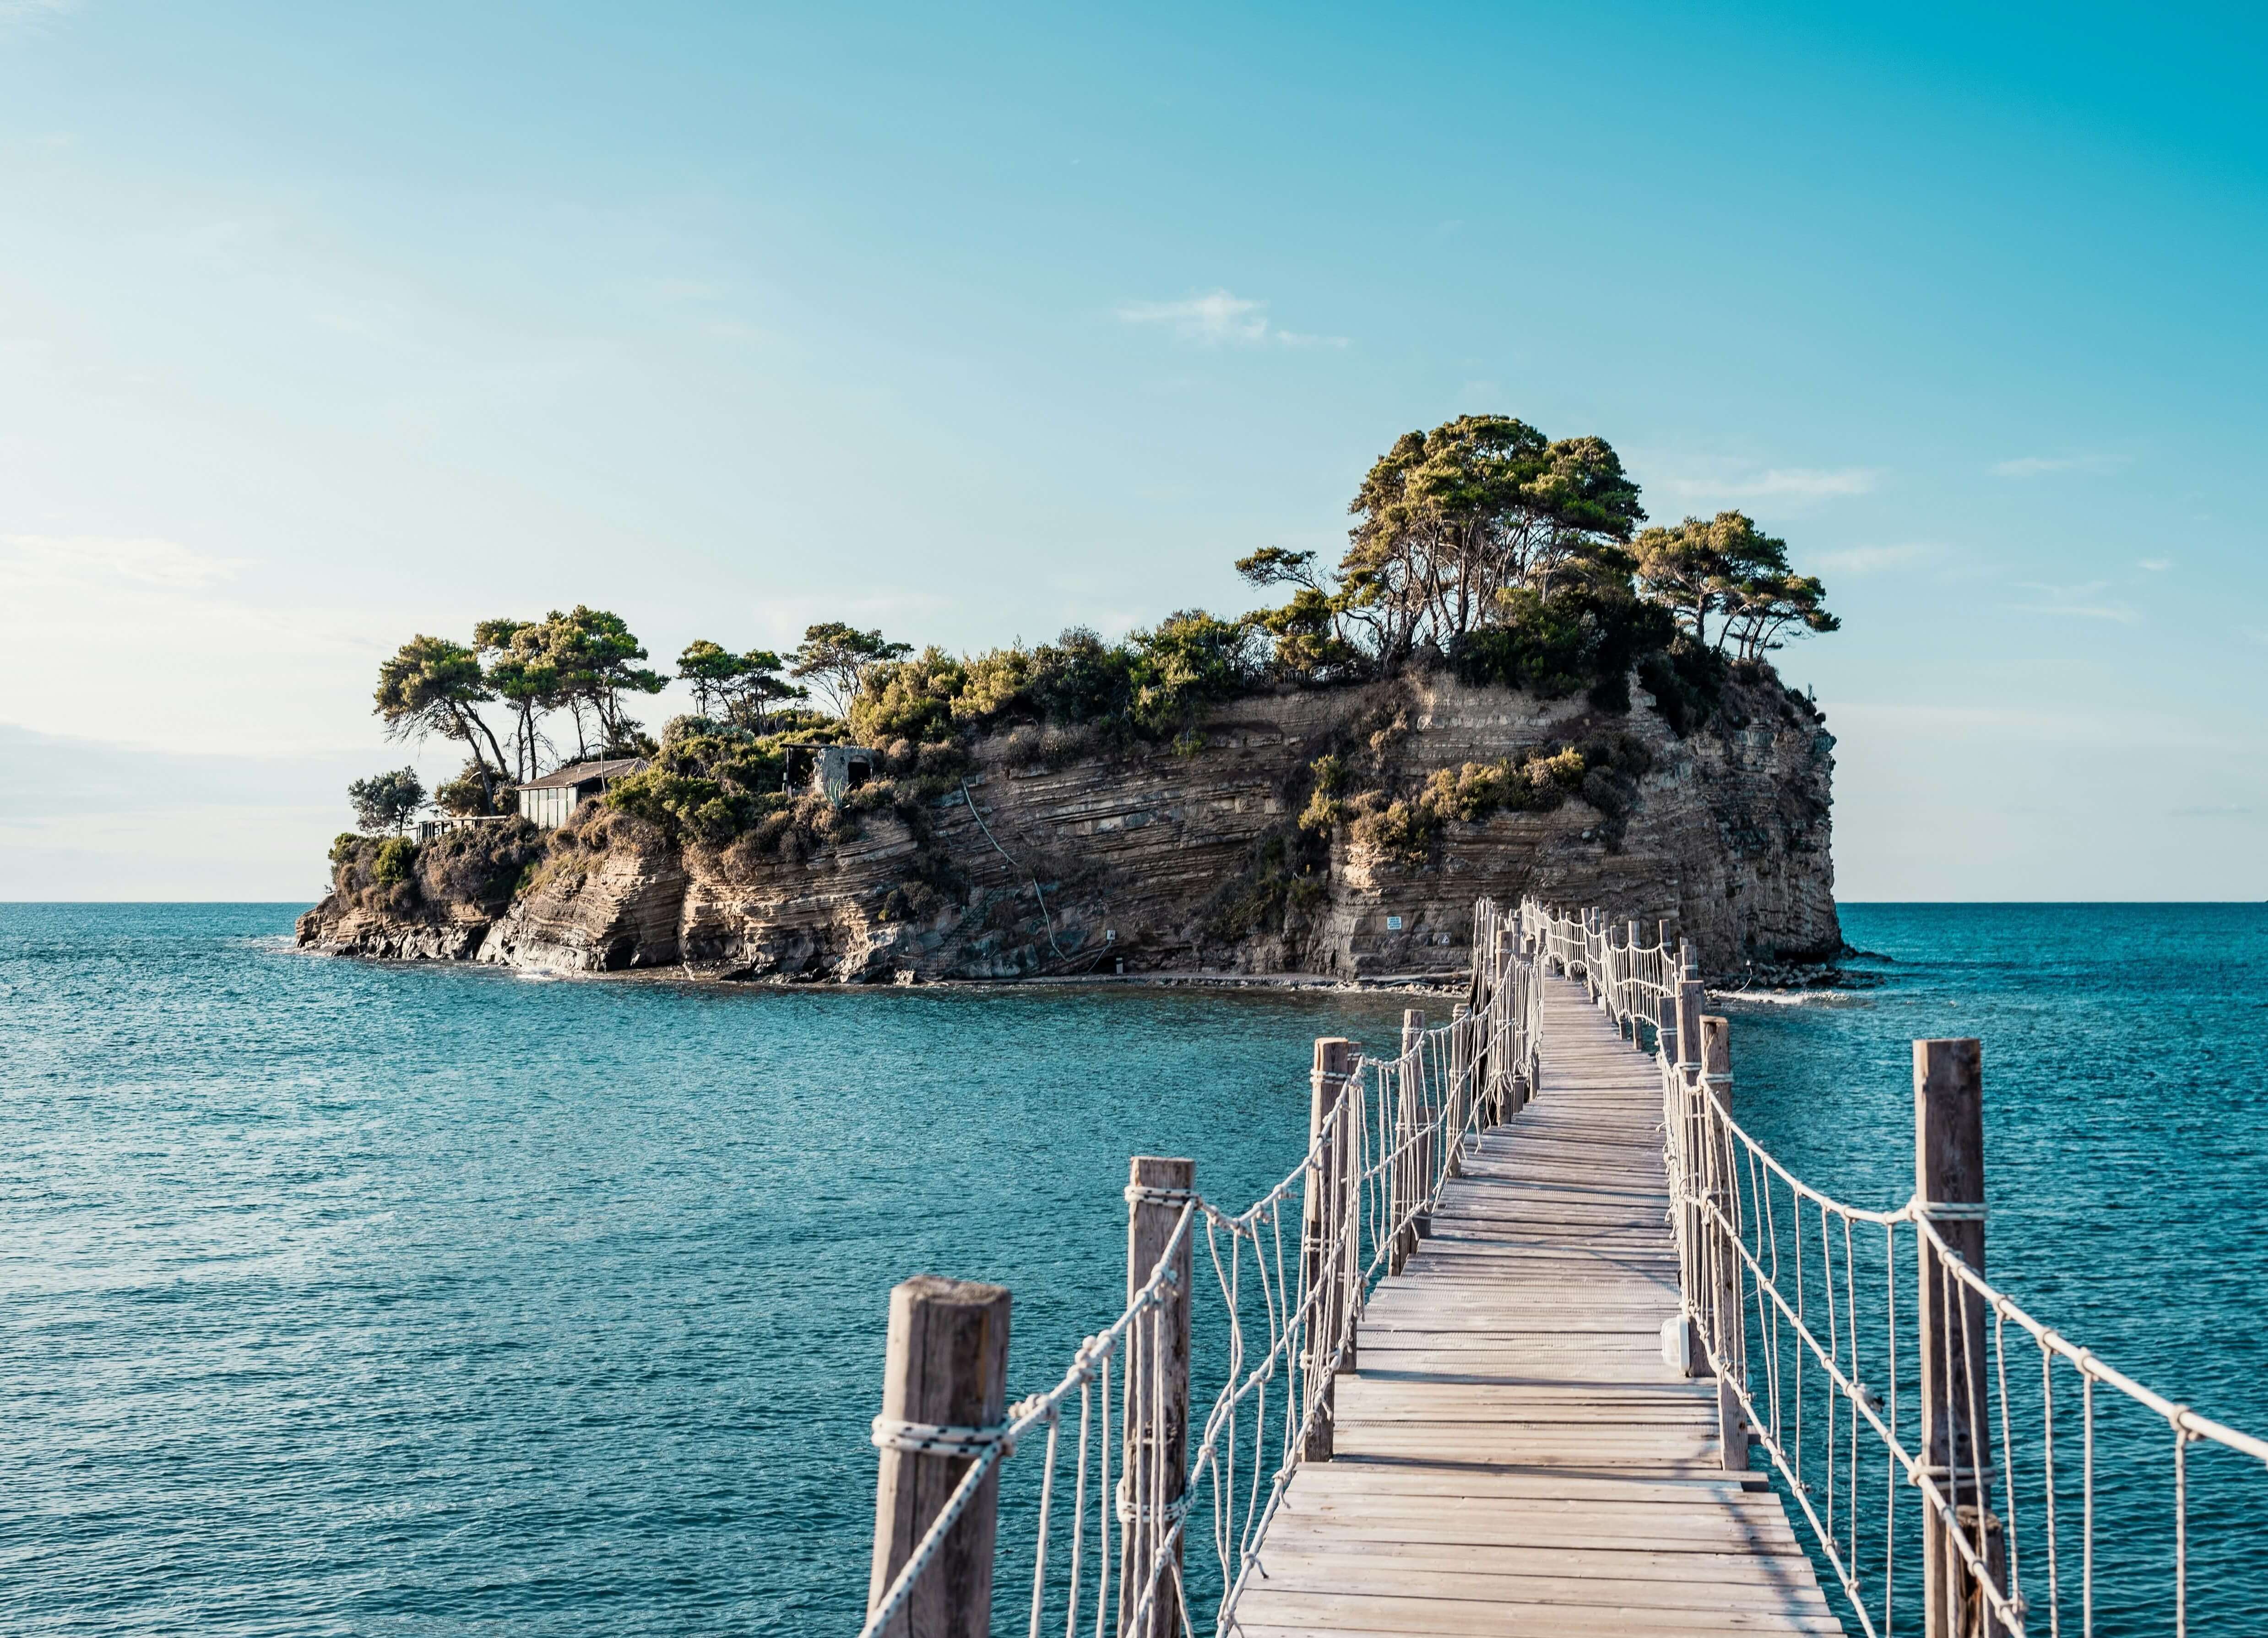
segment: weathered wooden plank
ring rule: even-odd
[[[1344,1494],[1418,1494],[1476,1499],[1545,1495],[1579,1499],[1588,1496],[1667,1502],[1687,1507],[1719,1494],[1734,1497],[1768,1487],[1759,1475],[1715,1473],[1697,1479],[1619,1475],[1592,1480],[1563,1472],[1534,1473],[1458,1465],[1350,1461],[1317,1465],[1301,1475],[1301,1495],[1319,1497]]]
[[[1594,1575],[1609,1580],[1639,1581],[1666,1580],[1688,1584],[1726,1583],[1812,1585],[1784,1555],[1622,1546],[1587,1549],[1523,1543],[1480,1554],[1461,1543],[1374,1542],[1334,1539],[1328,1542],[1291,1541],[1265,1549],[1259,1561],[1273,1579],[1291,1585],[1295,1561],[1320,1554],[1335,1561],[1380,1560],[1417,1567],[1434,1567],[1476,1573]]]
[[[1443,1634],[1594,1634],[1758,1632],[1841,1634],[1840,1622],[1824,1609],[1815,1614],[1773,1610],[1733,1610],[1706,1606],[1700,1593],[1683,1609],[1486,1598],[1476,1599],[1308,1591],[1272,1587],[1247,1590],[1239,1606],[1237,1631],[1248,1631],[1254,1624],[1294,1625],[1321,1631],[1395,1631]]]
[[[1317,1552],[1272,1556],[1263,1564],[1272,1581],[1298,1576],[1300,1590],[1309,1592],[1674,1610],[1690,1610],[1701,1604],[1716,1609],[1795,1614],[1825,1614],[1830,1607],[1822,1590],[1788,1576],[1751,1576],[1712,1578],[1705,1587],[1687,1578],[1612,1576],[1592,1566],[1587,1573],[1511,1570],[1497,1565],[1455,1564]]]

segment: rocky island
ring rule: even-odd
[[[1289,602],[1230,621],[1190,610],[1112,645],[1088,632],[961,659],[836,624],[813,628],[792,659],[696,643],[679,659],[699,708],[649,740],[622,705],[662,686],[618,618],[583,608],[539,622],[484,621],[471,649],[421,636],[381,671],[378,707],[397,733],[442,733],[468,746],[467,774],[440,793],[453,814],[409,834],[342,836],[333,850],[333,891],[299,921],[301,944],[354,955],[600,972],[645,969],[752,981],[903,982],[1160,973],[1443,977],[1466,965],[1476,898],[1587,903],[1692,939],[1711,972],[1832,960],[1842,950],[1830,852],[1833,738],[1810,700],[1784,684],[1765,656],[1789,632],[1833,629],[1816,582],[1787,570],[1785,547],[1736,512],[1641,531],[1636,489],[1599,439],[1547,440],[1505,417],[1470,417],[1399,441],[1357,496],[1352,547],[1334,575],[1273,547],[1238,564],[1250,582],[1292,586]],[[540,778],[549,712],[571,715],[579,744],[565,774]],[[371,829],[406,828],[400,800],[364,812]],[[481,712],[504,703],[512,753]]]

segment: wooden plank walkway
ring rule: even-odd
[[[1511,1121],[1485,1135],[1462,1178],[1447,1184],[1429,1240],[1374,1296],[1359,1331],[1357,1371],[1337,1384],[1336,1458],[1296,1472],[1229,1629],[1252,1638],[1320,1634],[1526,1634],[1841,1633],[1778,1501],[1760,1476],[1724,1473],[1719,1458],[1713,1383],[1687,1380],[1662,1361],[1660,1329],[1677,1311],[1677,1275],[1661,1155],[1660,1081],[1572,981],[1548,981],[1540,1096]]]

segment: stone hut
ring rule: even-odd
[[[830,804],[839,804],[848,792],[864,786],[883,765],[880,753],[870,747],[831,745],[786,747],[785,788],[789,792],[823,796]]]

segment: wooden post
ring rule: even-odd
[[[1490,1104],[1495,1057],[1491,1025],[1496,1011],[1496,989],[1499,980],[1492,977],[1491,982],[1477,993],[1467,1028],[1468,1040],[1466,1061],[1473,1097]],[[1496,953],[1501,947],[1501,933],[1492,938],[1489,960],[1493,973]],[[1495,1125],[1495,1107],[1491,1102],[1487,1122]]]
[[[1705,1230],[1709,1279],[1709,1340],[1719,1361],[1717,1402],[1721,1465],[1727,1471],[1747,1470],[1749,1438],[1733,1382],[1742,1376],[1745,1352],[1745,1315],[1742,1304],[1742,1269],[1730,1230],[1712,1223]],[[1733,1103],[1728,1018],[1705,1014],[1702,1018],[1704,1082],[1713,1102],[1729,1115]],[[1712,1122],[1698,1122],[1708,1134],[1703,1164],[1711,1203],[1729,1223],[1734,1213],[1736,1192],[1730,1135],[1718,1135]]]
[[[1130,1330],[1123,1381],[1126,1413],[1119,1510],[1121,1524],[1119,1633],[1128,1638],[1171,1638],[1181,1632],[1178,1569],[1152,1582],[1149,1572],[1185,1489],[1190,1362],[1190,1295],[1195,1235],[1183,1235],[1170,1262],[1174,1282],[1152,1311]],[[1128,1303],[1149,1281],[1194,1194],[1194,1163],[1191,1159],[1136,1156],[1130,1166],[1127,1275]],[[1133,1620],[1145,1587],[1154,1587],[1149,1609],[1138,1627]]]
[[[1677,1080],[1683,1107],[1680,1149],[1684,1187],[1697,1187],[1700,1172],[1703,1128],[1694,1101],[1699,1092],[1702,1070],[1702,1010],[1706,995],[1699,979],[1688,976],[1679,985],[1676,1001],[1677,1034]],[[1708,1303],[1705,1289],[1703,1247],[1704,1220],[1697,1205],[1689,1201],[1679,1206],[1683,1223],[1681,1293],[1687,1326],[1688,1347],[1685,1374],[1695,1378],[1708,1373],[1699,1329],[1705,1322]]]
[[[1517,1061],[1507,1061],[1504,1100],[1505,1113],[1516,1113],[1532,1101],[1539,1090],[1535,1082],[1535,1066],[1523,1056]],[[1518,958],[1528,965],[1528,984],[1531,987],[1540,982],[1543,971],[1544,951],[1542,941],[1536,935],[1528,935],[1521,943]],[[1507,1037],[1511,1036],[1512,1009],[1521,1003],[1516,986],[1508,986],[1505,1010],[1505,1027]]]
[[[1614,929],[1605,918],[1602,910],[1596,914],[1598,924],[1596,943],[1598,951],[1598,1005],[1611,1017],[1612,989],[1616,966],[1616,955],[1614,940]]]
[[[1392,1237],[1388,1250],[1388,1274],[1400,1274],[1417,1239],[1413,1214],[1421,1164],[1418,1134],[1419,1120],[1415,1077],[1410,1073],[1407,1055],[1397,1059],[1393,1066],[1394,1113],[1390,1140],[1392,1147],[1388,1174]]]
[[[1992,1469],[1987,1370],[1990,1337],[1983,1299],[1945,1271],[1933,1246],[1919,1239],[1921,1418],[1926,1469],[1955,1504],[1970,1546],[1978,1546],[1997,1589],[2006,1586],[2003,1537],[1991,1509]],[[1984,1177],[1980,1043],[1974,1039],[1916,1040],[1913,1044],[1917,1198],[1948,1245],[1980,1276],[1985,1270]],[[1927,1638],[1986,1638],[2001,1631],[1938,1512],[1924,1504],[1925,1631]],[[1971,1408],[1988,1425],[1974,1426]]]
[[[1414,1252],[1418,1241],[1430,1235],[1430,1213],[1423,1208],[1444,1161],[1442,1145],[1450,1140],[1443,1130],[1445,1110],[1434,1107],[1428,1095],[1423,1057],[1425,1015],[1422,1010],[1405,1009],[1403,1016],[1402,1043],[1405,1102],[1413,1110],[1419,1134],[1413,1153],[1416,1213],[1411,1221],[1410,1251]]]
[[[1472,1109],[1477,1099],[1472,1072],[1473,1054],[1469,1038],[1472,1032],[1471,1010],[1466,1003],[1460,1003],[1454,1005],[1450,1036],[1450,1081],[1459,1105],[1460,1115]],[[1488,1123],[1484,1111],[1481,1120],[1484,1128]]]
[[[881,1416],[893,1421],[954,1427],[994,1428],[1004,1417],[1011,1296],[1005,1287],[921,1274],[898,1284],[891,1293]],[[887,1638],[989,1638],[998,1484],[996,1464],[884,1633]],[[875,1609],[966,1473],[974,1457],[919,1454],[885,1446],[880,1450],[874,1541],[868,1610]]]
[[[1491,1102],[1495,1123],[1501,1123],[1517,1105],[1512,1098],[1513,1076],[1520,1071],[1511,1060],[1510,1011],[1518,985],[1514,968],[1526,939],[1508,929],[1498,934],[1498,963],[1502,980],[1496,990],[1487,1027],[1495,1043],[1491,1052],[1486,1091]]]
[[[1307,1175],[1302,1230],[1301,1301],[1308,1309],[1307,1345],[1304,1355],[1305,1411],[1315,1416],[1303,1443],[1303,1460],[1329,1461],[1333,1454],[1334,1386],[1322,1378],[1337,1354],[1345,1317],[1341,1313],[1347,1282],[1339,1262],[1348,1255],[1344,1221],[1351,1181],[1345,1119],[1342,1114],[1352,1057],[1352,1044],[1344,1038],[1319,1038],[1315,1042],[1311,1083],[1311,1160]]]
[[[1638,924],[1635,919],[1626,919],[1624,929],[1624,971],[1626,978],[1635,981],[1639,973],[1639,941]],[[1636,999],[1634,995],[1625,1004],[1625,1018],[1628,1038],[1635,1047],[1638,1038],[1638,1025]]]

